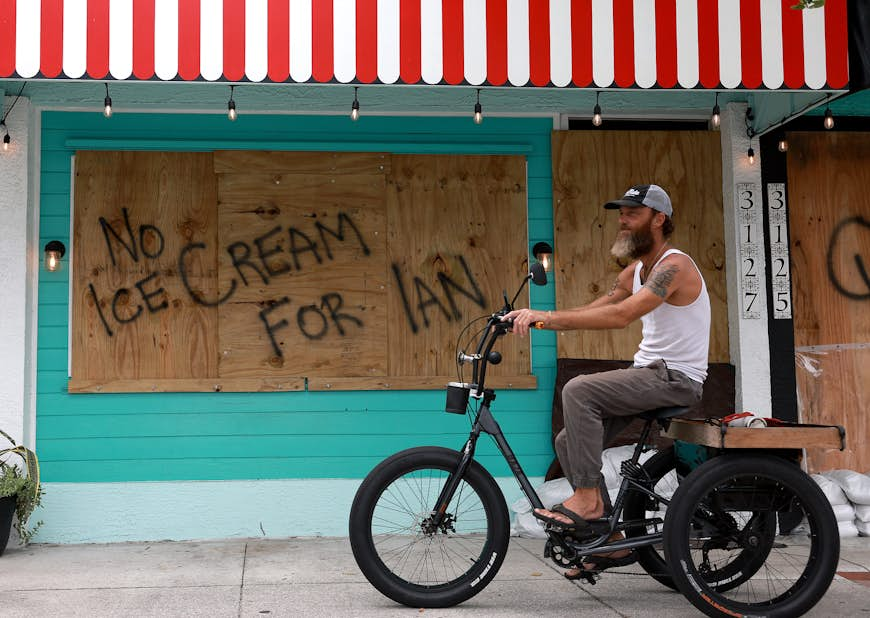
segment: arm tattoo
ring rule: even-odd
[[[614,282],[612,287],[608,293],[607,296],[612,296],[614,295],[616,290],[619,286],[619,279],[617,276],[617,278]]]
[[[643,285],[653,293],[662,298],[666,298],[669,286],[673,283],[674,278],[679,269],[677,265],[670,264],[654,270],[650,279]]]

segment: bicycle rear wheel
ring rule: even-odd
[[[839,534],[831,507],[817,485],[793,463],[774,456],[740,454],[718,457],[702,465],[684,479],[674,496],[664,527],[665,554],[677,587],[693,605],[710,616],[757,615],[791,617],[805,613],[821,599],[833,579],[839,555]],[[786,512],[799,514],[804,521],[787,535],[775,536],[777,516]]]
[[[451,500],[440,524],[434,525],[433,510],[442,490],[452,475],[461,457],[459,452],[437,447],[421,447],[398,453],[378,465],[362,483],[353,502],[350,519],[350,541],[357,564],[371,584],[389,598],[411,607],[447,607],[463,602],[483,589],[499,570],[506,553],[509,540],[509,517],[503,495],[492,477],[476,462],[472,461]]]

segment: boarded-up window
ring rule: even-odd
[[[798,132],[788,134],[788,199],[794,304],[794,333],[796,353],[796,373],[800,421],[808,423],[837,424],[845,427],[847,448],[844,452],[808,450],[808,466],[811,472],[842,468],[865,472],[870,468],[870,349],[870,199],[866,188],[870,185],[870,140],[865,133],[829,132]]]
[[[72,392],[116,391],[283,390],[308,389],[440,388],[455,375],[455,337],[468,320],[498,307],[502,289],[516,285],[527,267],[525,159],[511,156],[436,156],[359,153],[227,152],[207,153],[78,152],[75,167]],[[508,336],[500,347],[506,360],[493,371],[493,384],[533,387],[527,341]]]
[[[605,202],[621,196],[628,187],[637,184],[659,184],[669,193],[673,203],[675,229],[670,244],[688,253],[703,274],[711,302],[711,334],[709,356],[711,362],[729,361],[720,140],[718,134],[706,131],[560,131],[552,133],[555,245],[558,256],[556,278],[557,306],[561,308],[585,305],[608,292],[622,268],[609,254],[618,230],[618,215],[601,207]],[[639,320],[626,329],[580,333],[562,333],[558,340],[558,356],[565,358],[627,360],[633,358],[641,337],[641,325]]]

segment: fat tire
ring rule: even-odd
[[[795,464],[777,456],[741,454],[719,456],[706,462],[690,473],[678,487],[665,520],[664,537],[666,559],[671,566],[672,575],[679,590],[694,606],[709,616],[762,615],[769,617],[790,618],[804,614],[822,598],[834,577],[839,557],[839,535],[835,517],[827,500],[815,482]],[[811,530],[811,537],[806,567],[790,591],[766,602],[744,603],[724,596],[725,589],[717,590],[714,583],[707,582],[695,566],[690,547],[691,537],[689,533],[697,506],[710,493],[731,479],[748,477],[759,478],[778,483],[797,498],[805,513]],[[773,542],[767,539],[764,560],[769,559]],[[754,573],[764,566],[763,562],[751,565]],[[771,494],[759,488],[763,495]]]
[[[469,569],[451,582],[436,586],[426,586],[404,580],[395,574],[384,564],[375,546],[372,529],[372,517],[376,506],[384,491],[397,479],[412,472],[426,469],[453,472],[462,456],[455,450],[438,447],[417,447],[400,452],[383,461],[370,472],[357,491],[351,509],[349,528],[350,541],[354,557],[360,569],[371,584],[384,595],[397,602],[410,607],[421,608],[451,607],[465,601],[483,590],[497,573],[505,557],[509,542],[509,515],[503,494],[491,475],[477,461],[471,461],[463,479],[475,492],[484,508],[486,521],[486,538],[478,560],[469,562]]]

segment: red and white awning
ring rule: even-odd
[[[0,0],[0,78],[50,79],[226,81],[326,83],[441,84],[457,85],[621,88],[792,89],[845,89],[848,84],[847,16],[846,0],[827,0],[823,9],[791,10],[792,0]]]

